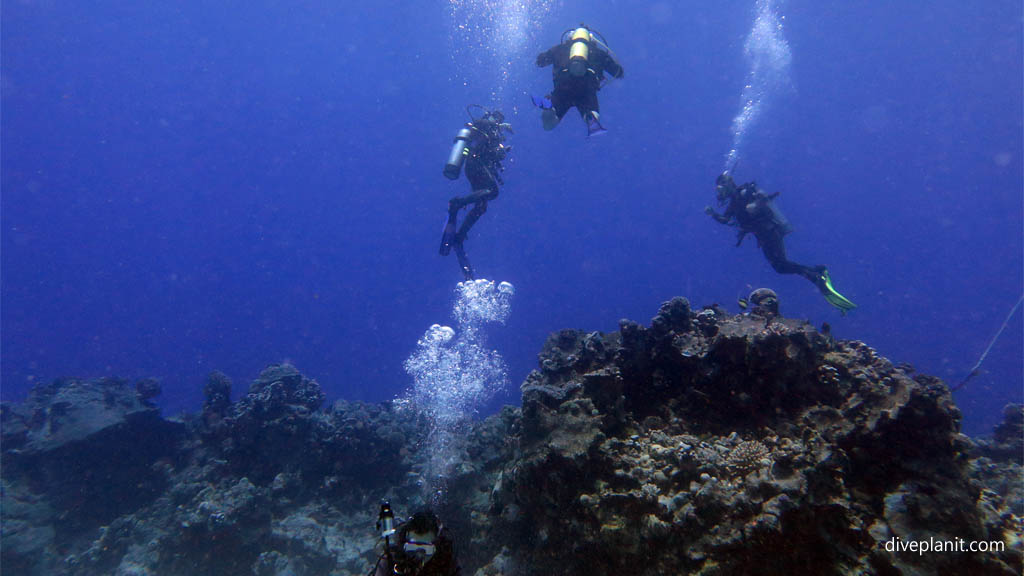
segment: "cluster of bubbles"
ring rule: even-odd
[[[512,81],[512,71],[524,66],[524,52],[531,37],[556,2],[552,0],[449,0],[449,9],[452,22],[452,31],[450,36],[451,52],[459,81],[468,85],[471,78],[478,81],[487,82],[492,106],[501,106]],[[496,71],[497,77],[479,78],[484,71]]]
[[[792,57],[790,48],[783,34],[782,19],[779,17],[773,0],[757,0],[757,15],[744,47],[745,53],[750,65],[750,71],[741,96],[742,108],[732,121],[733,143],[725,161],[725,171],[731,172],[739,160],[740,152],[747,132],[756,121],[772,96],[790,87],[790,68]]]
[[[458,325],[458,332],[449,326],[432,325],[418,342],[417,349],[405,362],[404,367],[413,378],[413,387],[398,403],[419,410],[431,424],[423,449],[429,456],[424,472],[426,490],[436,505],[444,497],[445,479],[459,461],[466,430],[477,410],[508,382],[507,368],[499,352],[487,348],[483,327],[490,323],[504,323],[509,316],[514,288],[509,282],[496,283],[482,279],[458,283],[453,314]]]

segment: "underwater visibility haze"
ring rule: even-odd
[[[465,244],[479,277],[515,285],[515,311],[487,340],[507,365],[506,383],[479,413],[513,402],[547,335],[562,328],[613,331],[619,318],[647,319],[660,302],[676,296],[737,311],[735,300],[762,286],[778,292],[783,315],[830,325],[833,336],[867,341],[884,355],[954,384],[965,378],[1022,292],[1022,187],[1021,6],[1019,2],[830,2],[734,0],[713,3],[456,0],[445,2],[54,2],[42,0],[4,0],[2,29],[2,399],[22,400],[33,385],[62,376],[157,377],[165,414],[198,408],[206,375],[216,368],[245,383],[270,362],[289,361],[320,383],[329,399],[382,401],[421,389],[425,367],[407,357],[423,353],[425,328],[447,322],[461,275],[454,259],[436,254],[448,198],[469,193],[465,180],[445,180],[441,170],[468,103],[502,109],[513,129],[500,192]],[[715,179],[724,169],[773,193],[795,230],[786,238],[790,258],[829,267],[835,287],[858,306],[842,316],[807,281],[775,273],[750,238],[737,249],[732,233],[702,213],[714,201]],[[602,134],[591,138],[574,110],[552,132],[545,132],[530,97],[551,91],[550,69],[536,67],[533,59],[581,21],[601,32],[626,72],[600,90]],[[968,433],[991,431],[1005,403],[1022,401],[1022,314],[1015,314],[978,373],[956,396]]]
[[[411,575],[616,574],[1020,574],[1024,561],[1024,45],[1022,2],[727,0],[717,2],[528,0],[154,2],[2,0],[0,23],[0,562],[9,574]]]

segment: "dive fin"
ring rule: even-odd
[[[459,262],[460,268],[464,275],[466,281],[474,280],[474,273],[471,265],[465,252],[462,242],[458,242],[454,244],[455,251]]]
[[[545,110],[553,108],[553,103],[549,98],[545,97],[539,97],[531,94],[531,99],[534,105],[540,108]]]
[[[586,122],[588,131],[587,138],[607,132],[607,130],[603,127],[598,119],[593,115],[588,115]]]
[[[447,256],[450,252],[456,236],[456,221],[454,216],[450,215],[445,225],[442,236],[439,252],[441,256]]]
[[[854,303],[836,291],[832,285],[831,279],[828,270],[824,268],[819,277],[818,287],[828,303],[837,308],[844,315],[849,311],[857,307]]]

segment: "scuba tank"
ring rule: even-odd
[[[493,146],[492,140],[498,143],[494,153],[499,154],[498,161],[502,159],[507,149],[503,149],[501,142],[505,139],[500,131],[505,130],[512,132],[510,125],[504,122],[504,116],[500,110],[489,111],[482,106],[475,104],[466,107],[470,120],[456,135],[446,164],[443,171],[445,176],[452,180],[457,180],[467,157],[471,154],[470,144],[476,135],[482,135],[488,142],[481,151],[486,152],[486,147]],[[481,115],[475,116],[473,112],[474,108],[484,111]]]
[[[583,26],[574,30],[571,36],[570,57],[568,69],[571,75],[579,77],[585,75],[588,68],[588,61],[590,48],[589,43],[591,39],[591,34],[589,30]]]
[[[473,130],[472,125],[467,123],[456,135],[447,161],[444,167],[444,175],[451,180],[457,180],[459,176],[466,157],[470,154],[469,143],[473,135]]]

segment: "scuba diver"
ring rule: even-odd
[[[758,188],[756,182],[749,182],[738,186],[727,172],[720,175],[716,181],[718,203],[726,207],[723,214],[719,214],[709,205],[704,211],[722,224],[738,227],[736,247],[740,245],[748,233],[753,233],[763,253],[775,271],[781,274],[798,274],[814,284],[829,303],[844,314],[857,306],[833,288],[828,270],[825,266],[806,266],[788,261],[783,238],[792,231],[792,227],[773,202],[780,193],[766,194]]]
[[[394,524],[394,516],[389,503],[385,500],[381,505],[377,526],[385,545],[382,553],[368,576],[461,576],[461,570],[455,554],[454,543],[448,531],[433,512],[426,510],[418,512],[396,528]],[[393,543],[390,537],[395,537]]]
[[[458,179],[463,166],[471,187],[470,195],[453,197],[448,203],[448,218],[444,229],[439,251],[442,256],[447,256],[454,249],[466,280],[474,280],[474,274],[463,245],[469,231],[475,223],[486,211],[488,202],[497,198],[499,184],[504,185],[501,174],[504,169],[501,163],[512,148],[503,144],[505,137],[504,131],[512,132],[510,125],[504,122],[504,116],[500,110],[489,111],[478,105],[471,105],[466,108],[471,120],[457,133],[444,170],[445,176],[452,180]],[[461,227],[457,227],[457,216],[460,210],[470,204],[474,205],[463,219]],[[473,115],[474,108],[484,111],[479,117]]]
[[[612,53],[600,33],[582,24],[577,28],[570,29],[563,33],[560,43],[537,56],[536,63],[538,67],[553,66],[553,91],[544,98],[532,97],[534,104],[542,109],[542,121],[544,130],[549,131],[554,129],[571,107],[575,106],[587,125],[588,137],[605,131],[600,122],[599,104],[597,94],[605,80],[605,72],[616,78],[624,77],[624,70]]]

